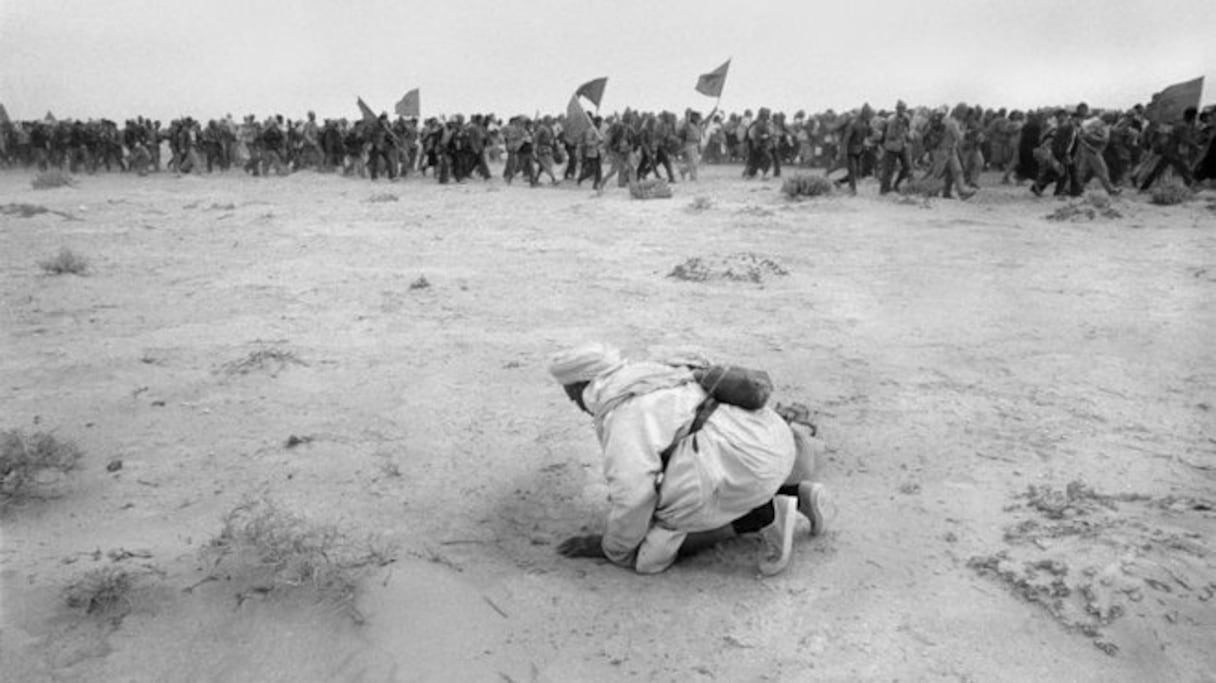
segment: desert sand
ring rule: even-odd
[[[33,204],[59,213],[0,215],[2,429],[49,430],[85,452],[79,471],[41,481],[44,498],[12,507],[0,519],[0,678],[9,681],[660,681],[950,680],[1216,681],[1216,192],[1177,206],[1156,206],[1139,194],[1102,204],[1034,197],[991,176],[970,202],[879,197],[871,179],[858,196],[786,201],[777,180],[742,181],[737,167],[709,167],[700,182],[675,184],[673,199],[634,201],[625,190],[472,183],[444,186],[416,177],[391,184],[304,172],[285,177],[80,175],[75,187],[34,191],[30,172],[0,172],[0,205]],[[756,576],[756,539],[743,538],[647,578],[599,561],[563,559],[554,549],[567,536],[600,530],[607,498],[592,428],[544,371],[549,354],[588,339],[611,342],[638,358],[660,347],[686,346],[772,373],[778,400],[812,406],[826,450],[821,473],[839,507],[826,536],[799,535],[790,569],[769,580]],[[248,499],[271,500],[289,511],[393,544],[395,560],[362,574],[353,610],[338,610],[300,591],[241,592],[200,557],[230,510]],[[64,588],[84,571],[118,565],[139,578],[119,613],[101,617],[65,605]],[[37,265],[65,246],[90,260],[88,274],[50,276]]]

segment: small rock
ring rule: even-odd
[[[115,472],[122,469],[123,465],[123,461],[117,458],[112,460],[107,464],[106,468],[107,472]]]

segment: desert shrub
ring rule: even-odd
[[[1183,183],[1175,179],[1159,184],[1153,188],[1151,196],[1152,203],[1159,205],[1175,205],[1188,201],[1194,197],[1194,193]]]
[[[76,468],[83,452],[72,442],[58,439],[51,434],[43,432],[27,434],[20,430],[11,430],[0,433],[0,510],[32,496],[38,488],[40,476],[47,472],[66,473]]]
[[[60,170],[50,170],[38,174],[31,182],[32,188],[38,190],[55,188],[75,185],[75,180],[69,175]]]
[[[244,358],[226,363],[220,367],[219,372],[230,375],[245,375],[258,370],[268,370],[273,377],[289,365],[308,365],[292,352],[279,349],[262,349],[250,353]]]
[[[782,183],[781,191],[788,199],[796,199],[804,197],[814,197],[827,195],[831,193],[833,188],[832,181],[822,175],[800,174],[788,178]]]
[[[741,252],[721,257],[692,257],[675,266],[666,276],[670,278],[694,282],[705,282],[713,280],[721,280],[761,284],[771,277],[788,275],[789,271],[774,259],[750,252]]]
[[[672,198],[673,194],[669,184],[664,180],[660,178],[654,178],[634,182],[629,184],[629,189],[631,197],[638,199]]]
[[[939,196],[944,189],[944,180],[940,179],[926,178],[919,178],[913,177],[905,181],[899,189],[900,194],[909,197],[929,198]]]
[[[374,536],[358,537],[332,524],[316,522],[283,509],[265,498],[242,502],[224,516],[222,532],[201,550],[205,560],[212,563],[215,570],[255,591],[263,593],[306,590],[319,599],[349,602],[353,596],[359,579],[365,570],[392,562],[395,549],[382,543]]]
[[[74,578],[64,589],[63,598],[70,608],[84,610],[86,614],[120,618],[130,611],[131,603],[130,597],[136,581],[136,575],[123,568],[111,565],[90,570]]]
[[[42,260],[38,264],[43,270],[52,275],[72,274],[77,275],[84,275],[88,270],[89,264],[87,259],[64,246],[54,258]]]
[[[692,212],[699,212],[707,210],[713,207],[713,202],[709,197],[703,196],[698,196],[687,206],[688,210]]]
[[[0,214],[18,216],[24,218],[28,218],[45,213],[49,213],[49,209],[43,206],[23,203],[11,203],[4,206],[0,206]]]

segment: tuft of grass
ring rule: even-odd
[[[45,213],[50,212],[45,206],[22,203],[11,203],[0,207],[0,214],[18,216],[24,218],[28,218]]]
[[[431,287],[431,284],[424,275],[423,275],[411,283],[409,287],[410,290],[414,290],[425,289]]]
[[[299,359],[293,352],[276,349],[263,349],[249,353],[245,358],[226,363],[220,367],[220,371],[229,375],[245,375],[258,370],[268,369],[271,375],[275,376],[289,365],[295,365],[308,366],[305,362]]]
[[[374,535],[357,537],[333,524],[317,522],[284,509],[272,501],[260,498],[243,501],[224,516],[222,532],[200,551],[205,561],[213,563],[214,570],[246,587],[248,591],[263,594],[303,591],[320,601],[344,604],[353,610],[353,598],[360,578],[369,569],[386,565],[394,561],[396,549],[383,543]]]
[[[832,181],[822,175],[800,174],[788,178],[782,183],[781,191],[787,198],[792,200],[804,197],[812,197],[825,196],[831,194],[833,187]]]
[[[11,504],[21,502],[36,495],[41,475],[49,472],[66,473],[75,469],[82,455],[81,450],[72,442],[58,439],[49,433],[41,432],[27,434],[20,430],[10,430],[0,433],[0,511]]]
[[[1160,184],[1153,188],[1151,196],[1151,200],[1153,204],[1162,205],[1174,205],[1183,203],[1194,198],[1194,192],[1179,180],[1175,179]]]
[[[660,178],[655,178],[632,182],[629,185],[629,191],[632,198],[637,199],[662,199],[671,198],[673,194],[669,184],[664,180]]]
[[[136,575],[125,569],[111,565],[90,570],[74,578],[64,589],[63,597],[68,607],[75,609],[83,609],[86,614],[120,619],[131,611],[131,595],[136,583]]]
[[[31,182],[32,187],[37,190],[46,189],[52,189],[62,187],[70,187],[76,184],[74,178],[60,170],[53,170],[44,172],[38,174]]]
[[[395,202],[399,201],[399,197],[397,195],[390,193],[378,193],[372,195],[368,200],[369,202],[374,203]]]
[[[54,258],[39,261],[38,265],[49,274],[54,275],[70,274],[77,275],[83,275],[89,270],[89,263],[87,259],[64,246]]]
[[[704,196],[698,196],[688,205],[687,209],[691,212],[699,212],[711,209],[713,206],[713,202],[711,198]]]
[[[943,179],[922,178],[913,177],[905,181],[899,189],[899,193],[905,197],[922,198],[931,198],[939,196],[943,192],[945,184]]]

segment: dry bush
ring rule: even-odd
[[[84,610],[86,614],[104,617],[121,618],[131,611],[131,595],[138,577],[128,570],[112,565],[90,570],[72,580],[63,591],[64,600],[70,608]]]
[[[40,476],[48,472],[66,473],[76,468],[83,453],[74,443],[55,438],[52,434],[41,432],[26,434],[20,430],[11,430],[0,433],[0,510],[34,496],[38,487]]]
[[[84,275],[88,270],[89,264],[87,259],[64,246],[54,258],[42,260],[38,264],[43,270],[52,275],[72,274],[77,275]]]
[[[788,275],[789,271],[774,259],[750,252],[740,252],[721,257],[692,257],[677,265],[666,275],[670,278],[694,282],[705,282],[713,280],[723,280],[761,284],[771,277]]]
[[[250,353],[244,358],[226,363],[220,367],[220,372],[230,375],[245,375],[257,370],[269,370],[272,377],[290,365],[308,365],[292,352],[278,349],[262,349]]]
[[[39,173],[31,182],[33,189],[40,190],[74,186],[75,182],[74,178],[60,170],[51,170],[45,172]]]
[[[904,196],[909,197],[930,198],[939,196],[943,192],[945,183],[943,179],[923,178],[917,178],[913,177],[905,181],[899,189],[899,193]]]
[[[629,187],[630,195],[635,199],[656,199],[671,198],[673,194],[668,182],[660,178],[654,178],[630,183]]]
[[[708,197],[702,196],[698,196],[688,205],[687,209],[691,212],[699,212],[711,209],[713,206],[713,201]]]
[[[820,175],[800,174],[788,178],[782,183],[781,192],[789,199],[798,199],[804,197],[812,197],[825,196],[831,194],[833,187],[832,180]]]
[[[1151,200],[1153,204],[1162,205],[1175,205],[1191,200],[1194,196],[1193,191],[1180,181],[1175,179],[1157,185],[1152,189]]]
[[[18,216],[24,218],[28,218],[45,213],[49,213],[49,209],[43,206],[23,203],[11,203],[4,206],[0,206],[0,214]]]
[[[273,502],[262,498],[244,501],[224,516],[221,533],[202,549],[204,560],[212,563],[215,573],[221,573],[249,591],[265,594],[273,592],[283,593],[301,590],[322,601],[340,603],[352,608],[352,602],[358,581],[367,569],[386,565],[394,560],[395,548],[385,544],[372,534],[360,539],[332,524],[316,522],[281,508]]]

